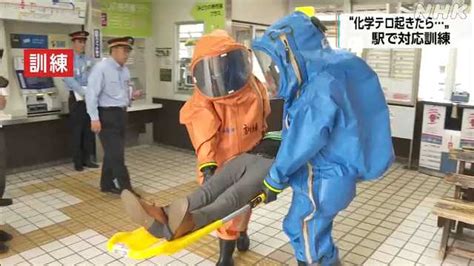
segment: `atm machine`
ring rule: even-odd
[[[11,43],[14,69],[26,107],[28,116],[47,114],[61,112],[62,110],[62,102],[60,96],[52,78],[48,77],[40,77],[28,78],[24,76],[24,63],[23,50],[29,48],[48,48],[47,36],[43,35],[19,34],[11,34]]]
[[[23,75],[24,67],[24,60],[23,56],[14,57],[14,65],[16,76],[17,76],[27,110],[27,115],[35,115],[47,113],[62,112],[62,106],[61,101],[56,87],[55,87],[53,79],[49,77],[45,78],[38,77],[28,78]]]

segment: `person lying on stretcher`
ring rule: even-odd
[[[155,237],[170,240],[178,238],[203,227],[230,214],[246,205],[256,196],[262,192],[262,184],[277,153],[281,140],[281,132],[268,132],[261,142],[250,151],[239,155],[228,162],[208,181],[201,187],[186,197],[178,199],[166,206],[157,206],[148,204],[127,190],[123,191],[121,197],[127,214],[131,217],[132,221],[143,226]]]

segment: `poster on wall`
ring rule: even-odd
[[[446,106],[425,105],[423,115],[423,119],[420,150],[420,155],[419,166],[435,170],[440,170],[441,162],[441,157],[443,149],[443,145],[444,127],[446,112]]]
[[[419,65],[421,61],[421,49],[409,48],[411,49],[381,49],[368,48],[363,49],[362,56],[378,75],[386,99],[389,104],[394,104],[410,106],[415,106],[416,102],[416,97],[418,90],[417,80],[418,80]]]
[[[444,173],[455,173],[457,169],[457,161],[449,158],[449,151],[452,149],[459,149],[460,147],[460,142],[461,132],[457,130],[444,130],[443,141],[441,149],[442,152],[441,157],[441,162],[440,171]]]
[[[193,8],[191,12],[192,17],[197,21],[204,21],[204,29],[205,33],[208,33],[215,29],[225,29],[225,0],[198,0],[196,4]]]
[[[134,38],[147,37],[151,36],[152,30],[152,4],[151,0],[143,0],[139,1],[127,0],[99,0],[101,11],[101,18],[102,32],[104,36],[133,36]]]
[[[461,147],[464,148],[474,148],[474,109],[471,109],[465,108],[463,112],[463,117],[461,131]]]

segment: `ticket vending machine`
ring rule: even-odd
[[[43,49],[48,48],[48,40],[46,35],[18,34],[11,34],[11,50],[14,62],[13,63],[15,72],[27,110],[27,115],[37,115],[61,112],[62,110],[62,105],[60,96],[52,78],[48,77],[24,77],[24,62],[23,51],[30,48]]]
[[[49,77],[45,78],[37,77],[28,78],[24,76],[24,58],[21,56],[14,58],[14,64],[15,72],[19,82],[20,87],[22,91],[23,98],[26,105],[28,115],[47,113],[56,112],[60,112],[62,108],[61,100],[55,87],[53,79]]]

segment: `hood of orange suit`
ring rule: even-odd
[[[194,68],[194,65],[202,59],[202,58],[207,57],[217,56],[232,50],[239,49],[247,49],[245,46],[237,42],[224,30],[219,29],[211,32],[211,33],[204,35],[197,41],[195,46],[191,64],[191,68]]]

